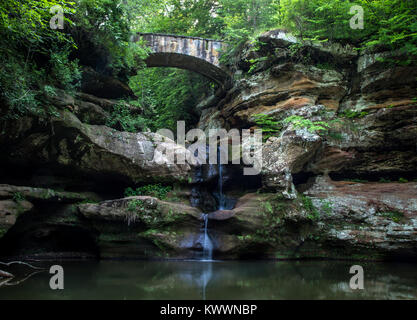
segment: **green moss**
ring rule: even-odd
[[[300,198],[304,208],[306,209],[307,213],[307,217],[311,220],[318,220],[320,217],[320,213],[316,207],[314,205],[311,198],[307,196],[301,195],[301,197]]]
[[[369,114],[369,112],[364,111],[360,112],[362,111],[346,110],[338,115],[340,115],[342,117],[350,119],[361,118],[362,118]]]
[[[393,221],[397,223],[401,221],[401,220],[404,216],[404,213],[397,211],[391,211],[387,212],[378,212],[377,215],[385,217],[392,220]]]

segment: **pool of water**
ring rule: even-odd
[[[417,264],[359,263],[364,269],[364,290],[351,290],[349,284],[350,278],[349,269],[355,263],[336,261],[296,261],[274,262],[257,261],[240,262],[158,261],[88,261],[86,262],[61,262],[64,269],[64,290],[51,290],[49,286],[50,275],[48,271],[38,273],[19,283],[27,274],[0,286],[0,299],[163,299],[170,300],[193,299],[320,299],[417,299]],[[58,263],[42,263],[46,268]]]

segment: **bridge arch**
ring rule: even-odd
[[[220,67],[219,56],[221,48],[225,46],[224,42],[220,41],[195,37],[148,33],[137,33],[131,41],[136,42],[142,38],[151,49],[151,53],[145,61],[148,67],[174,67],[189,70],[200,74],[216,82],[220,87],[225,89],[230,83],[230,77],[228,73]]]

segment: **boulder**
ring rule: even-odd
[[[111,179],[127,183],[185,182],[191,179],[191,173],[192,169],[189,164],[170,164],[164,153],[154,152],[159,147],[172,148],[178,153],[184,153],[187,158],[190,152],[173,141],[153,133],[136,133],[120,132],[105,126],[89,125],[82,123],[75,115],[68,111],[61,111],[59,117],[51,119],[49,129],[37,126],[35,122],[29,122],[24,125],[20,122],[26,122],[27,118],[5,124],[10,127],[1,137],[5,140],[5,151],[0,157],[1,161],[14,166],[46,166],[56,172],[66,175],[80,175],[95,178]]]
[[[194,251],[199,248],[198,240],[201,236],[200,228],[201,224],[201,211],[186,204],[163,201],[159,199],[147,196],[139,196],[107,201],[96,204],[82,204],[78,207],[81,215],[91,223],[94,233],[98,235],[97,242],[101,257],[114,258],[118,257],[143,258],[194,258]]]
[[[110,200],[95,204],[90,203],[86,204],[82,204],[78,207],[81,214],[86,218],[92,220],[116,221],[115,222],[125,221],[133,223],[141,223],[150,226],[167,223],[171,223],[177,219],[183,221],[189,218],[193,221],[200,219],[201,213],[198,209],[182,203],[178,203],[166,202],[156,198],[147,196],[139,196],[135,197],[131,197],[115,200]]]
[[[215,220],[220,221],[226,220],[232,218],[235,214],[236,213],[232,210],[218,210],[214,212],[208,214],[208,218],[211,220]]]

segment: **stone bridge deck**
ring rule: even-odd
[[[139,33],[133,37],[132,41],[137,42],[142,38],[151,49],[151,53],[145,62],[148,67],[175,67],[189,70],[201,74],[214,81],[223,87],[230,80],[230,76],[225,70],[220,67],[219,59],[221,51],[225,46],[224,42],[220,41],[195,37],[162,34],[144,33]]]

